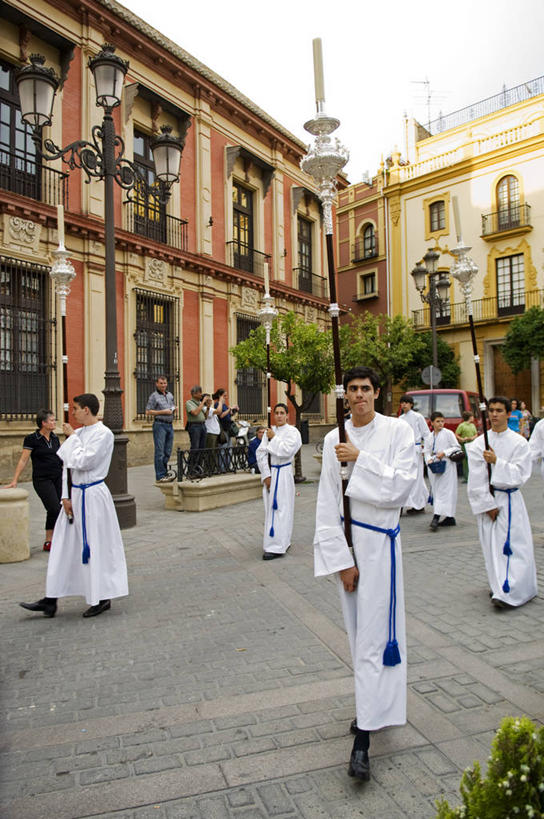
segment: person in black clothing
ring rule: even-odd
[[[51,410],[39,410],[36,417],[37,431],[25,437],[23,444],[23,449],[12,480],[5,488],[16,488],[18,480],[30,457],[32,462],[32,480],[34,488],[41,500],[47,512],[43,550],[50,551],[53,529],[61,508],[62,480],[62,461],[55,455],[60,446],[60,442],[54,431],[56,424],[55,416]]]

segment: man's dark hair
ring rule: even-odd
[[[495,396],[490,398],[489,398],[487,402],[488,408],[490,407],[492,403],[496,403],[503,404],[505,408],[507,413],[511,412],[511,400],[504,396]]]
[[[369,379],[372,385],[374,392],[381,387],[381,379],[377,372],[372,368],[365,366],[357,366],[344,373],[343,382],[344,389],[347,389],[348,383],[356,379]]]
[[[287,414],[288,414],[289,411],[287,405],[284,403],[280,403],[282,402],[278,403],[273,407],[274,412],[278,407],[280,407],[284,408]]]
[[[157,382],[160,380],[168,380],[166,375],[162,374],[158,374],[160,375],[157,375],[155,381]]]
[[[431,415],[430,418],[431,422],[432,422],[438,418],[444,418],[444,416],[442,412],[438,411],[434,411]]]
[[[466,411],[463,411],[462,416],[463,421],[467,422],[469,418],[473,416],[473,412],[468,410],[464,410]]]
[[[195,385],[190,389],[191,395],[193,395],[199,392],[202,393],[202,389],[201,385]]]
[[[41,430],[42,423],[46,421],[51,416],[55,416],[51,409],[40,409],[36,415],[36,426]]]
[[[407,402],[411,404],[413,407],[414,403],[414,400],[412,396],[405,394],[400,397],[399,402],[400,403]]]
[[[76,403],[82,408],[87,407],[93,416],[97,416],[99,411],[99,400],[96,395],[84,393],[73,398],[74,403]]]

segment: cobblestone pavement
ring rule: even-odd
[[[491,608],[476,527],[461,484],[456,528],[429,532],[430,514],[402,518],[409,652],[408,725],[375,733],[372,740],[372,781],[357,784],[345,774],[351,745],[348,727],[354,712],[352,671],[334,582],[312,577],[313,518],[319,466],[306,445],[303,460],[308,483],[298,486],[293,546],[285,560],[261,561],[262,504],[259,500],[201,514],[163,511],[161,494],[152,484],[152,467],[130,469],[130,487],[138,502],[138,526],[124,533],[129,572],[130,597],[113,602],[111,611],[95,619],[82,620],[83,599],[63,599],[54,620],[26,613],[15,604],[42,597],[47,555],[40,551],[44,513],[30,486],[32,517],[32,556],[29,562],[0,566],[3,675],[1,816],[34,819],[38,817],[159,817],[195,819],[290,817],[433,817],[435,800],[443,795],[456,802],[460,771],[475,759],[486,760],[492,735],[504,714],[524,714],[544,720],[544,605],[540,597],[514,612]],[[544,543],[541,479],[535,474],[524,492],[533,525],[541,589]]]

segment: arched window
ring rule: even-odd
[[[445,229],[445,203],[443,199],[438,201],[434,202],[429,206],[430,224],[430,228],[431,232],[437,231]]]
[[[520,205],[519,182],[517,178],[510,174],[505,176],[499,181],[496,192],[497,196],[498,224],[500,231],[519,226],[520,222]]]
[[[371,258],[377,255],[376,248],[376,239],[374,226],[371,223],[365,226],[363,233],[363,242],[364,258]]]

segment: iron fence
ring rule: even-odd
[[[264,264],[270,261],[271,257],[267,254],[256,250],[248,245],[235,241],[226,242],[227,254],[227,264],[239,270],[245,271],[259,277],[264,278]]]
[[[179,483],[185,480],[196,480],[217,475],[241,472],[249,470],[247,445],[239,445],[232,447],[196,450],[196,451],[177,449],[177,479]]]
[[[522,298],[518,297],[514,300],[520,303],[512,303],[512,299],[506,306],[505,297],[501,296],[499,300],[496,296],[472,301],[473,319],[475,323],[495,320],[504,315],[513,315],[520,314],[531,307],[536,306],[544,307],[544,290],[537,290],[524,293]],[[447,315],[438,320],[436,324],[447,325],[460,325],[468,323],[465,301],[450,305],[449,321]],[[413,322],[416,329],[430,329],[430,317],[429,306],[419,310],[412,310]]]
[[[320,298],[326,298],[328,294],[328,280],[324,277],[316,275],[303,268],[293,268],[293,286],[297,289],[303,292],[309,293]]]
[[[37,159],[1,148],[0,153],[0,188],[54,206],[62,204],[68,209],[68,174],[42,164]]]
[[[527,204],[511,206],[489,214],[482,214],[482,236],[487,236],[502,232],[522,227],[531,227],[530,214],[530,205]]]
[[[186,251],[188,246],[187,237],[187,221],[167,214],[159,209],[152,209],[144,204],[137,201],[128,201],[126,205],[126,223],[128,231],[162,244],[166,244],[179,250]]]

